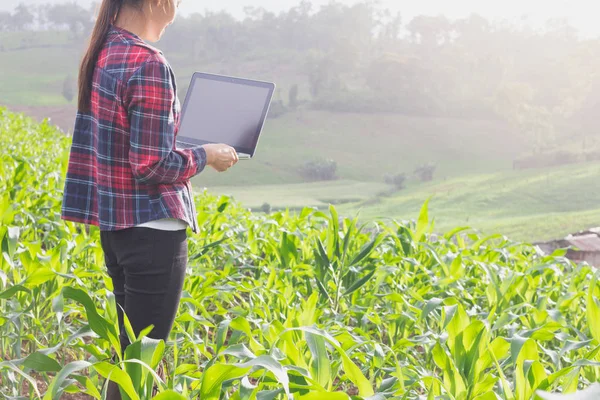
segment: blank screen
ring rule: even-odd
[[[217,143],[224,143],[234,147],[253,148],[255,143],[264,108],[270,92],[268,88],[253,86],[242,84],[198,78],[190,89],[194,91],[188,95],[188,102],[180,126],[179,135],[185,137]]]

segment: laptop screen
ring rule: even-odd
[[[237,78],[227,78],[203,74],[195,74],[187,94],[178,136],[199,143],[224,143],[244,152],[253,152],[268,109],[273,90],[272,84],[244,80]]]

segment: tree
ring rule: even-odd
[[[555,128],[551,117],[551,113],[544,107],[535,104],[535,91],[529,84],[507,84],[500,88],[496,96],[495,103],[496,112],[507,121],[525,137],[531,150],[536,153],[552,148],[555,144]]]
[[[291,88],[289,92],[289,107],[292,109],[296,109],[298,106],[298,85],[294,84]]]
[[[15,9],[15,11],[11,17],[12,21],[12,25],[14,26],[15,30],[23,30],[34,23],[34,15],[27,7],[24,3],[20,3]]]
[[[418,178],[421,182],[428,182],[433,180],[434,173],[436,169],[436,165],[431,163],[417,167],[414,171],[414,173]]]
[[[408,24],[407,28],[414,42],[420,44],[428,49],[432,49],[443,43],[448,43],[453,29],[452,23],[445,16],[426,16],[422,15],[414,17]]]
[[[267,202],[265,202],[261,207],[261,211],[266,214],[270,214],[272,210],[272,206]]]
[[[74,2],[72,3],[66,3],[51,5],[45,11],[45,18],[57,28],[62,29],[68,28],[74,38],[80,37],[89,32],[93,25],[91,11],[82,7]]]
[[[327,62],[327,58],[325,54],[314,50],[308,53],[305,70],[308,76],[310,93],[313,98],[318,97],[321,92],[328,87],[332,74],[331,69],[331,65]]]
[[[400,190],[404,188],[404,185],[407,178],[405,173],[398,173],[400,174],[390,175],[388,174],[384,175],[384,181],[386,184],[394,186],[397,190]]]
[[[333,160],[328,159],[324,160],[309,161],[299,169],[302,176],[306,179],[310,181],[328,181],[337,179],[336,173],[337,169],[337,163]]]
[[[12,22],[12,17],[10,12],[4,11],[0,11],[0,31],[9,31],[13,25]]]
[[[389,45],[395,45],[399,41],[402,27],[402,19],[400,13],[398,13],[392,17],[387,9],[384,16],[391,18],[389,21],[382,21],[381,24],[382,25],[378,35],[378,40],[383,43],[384,46]]]
[[[581,103],[578,112],[572,117],[573,125],[578,131],[578,135],[584,147],[597,147],[600,142],[600,119],[598,116],[598,112],[600,105],[600,79],[596,78],[589,86],[587,95]]]
[[[481,49],[486,45],[486,41],[481,39],[489,37],[491,29],[490,23],[484,18],[477,14],[471,14],[469,17],[457,20],[454,24],[454,27],[457,34],[457,41],[464,43],[471,49]]]

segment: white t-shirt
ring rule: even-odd
[[[183,230],[187,229],[188,225],[186,222],[180,219],[167,218],[161,219],[153,221],[149,221],[149,222],[138,225],[135,227],[145,227],[153,229],[169,231],[174,231]]]

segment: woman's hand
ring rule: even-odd
[[[228,145],[224,144],[206,144],[202,146],[205,150],[207,155],[207,165],[209,165],[219,172],[223,172],[235,165],[239,160],[236,150],[232,147]]]

